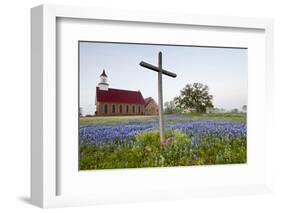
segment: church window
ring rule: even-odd
[[[138,111],[140,114],[141,110],[140,106],[138,106],[138,107]]]
[[[134,114],[135,112],[135,106],[133,104],[132,110]]]
[[[106,115],[108,111],[108,107],[106,103],[104,106],[104,112]]]
[[[112,108],[112,113],[115,113],[115,105],[113,103]]]
[[[130,106],[126,105],[126,113],[129,113],[129,107]]]
[[[122,105],[120,105],[119,109],[119,113],[122,113]]]

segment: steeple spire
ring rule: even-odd
[[[101,75],[100,76],[100,84],[99,82],[98,86],[100,90],[106,90],[107,92],[109,84],[107,82],[107,76],[105,72],[105,69],[103,69],[103,71]]]
[[[100,78],[102,76],[107,77],[106,72],[105,74],[105,69],[103,69],[103,71],[101,75],[100,74]]]

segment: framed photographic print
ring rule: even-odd
[[[262,193],[270,191],[270,116],[273,100],[271,95],[273,74],[272,59],[272,20],[266,19],[202,16],[194,16],[183,14],[166,14],[137,11],[101,10],[100,9],[44,5],[32,9],[32,163],[32,186],[31,191],[32,203],[42,207],[84,205],[104,203],[133,202],[184,198],[198,196],[205,196]]]
[[[79,99],[80,118],[79,123],[79,170],[126,168],[160,167],[225,164],[246,163],[247,155],[247,130],[246,126],[247,104],[247,48],[241,48],[189,46],[100,42],[79,41],[79,84],[80,88]],[[138,62],[143,58],[150,61],[159,63],[158,53],[161,49],[160,58],[164,52],[164,59],[163,63],[177,71],[174,75],[164,69],[159,79],[157,66],[149,66],[145,61],[139,64],[153,71],[153,73],[141,69]],[[102,69],[103,65],[111,69],[109,70]],[[165,75],[176,79],[166,79]]]

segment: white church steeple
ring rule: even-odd
[[[104,69],[103,70],[103,71],[101,75],[100,76],[100,83],[98,85],[100,90],[106,90],[107,92],[109,84],[107,82],[107,76]]]

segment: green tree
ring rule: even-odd
[[[214,107],[212,102],[213,98],[213,96],[209,94],[209,90],[208,86],[201,83],[194,83],[192,84],[187,84],[180,92],[180,96],[179,96],[174,99],[175,101],[176,106],[183,110],[193,110],[200,113],[205,113],[207,109],[208,108],[212,108]]]
[[[180,109],[176,106],[175,101],[171,100],[173,101],[168,101],[164,103],[164,112],[165,114],[169,114],[180,113]]]
[[[239,109],[235,108],[230,111],[232,113],[239,113]]]

